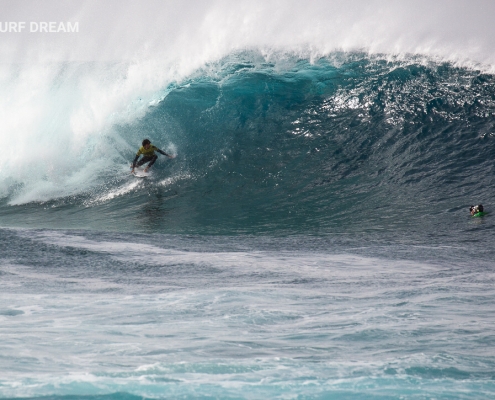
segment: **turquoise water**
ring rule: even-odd
[[[494,220],[491,213],[475,220],[469,216],[469,205],[481,203],[492,211],[495,147],[495,76],[449,63],[413,58],[398,60],[358,53],[334,53],[313,61],[286,55],[275,63],[255,52],[233,53],[153,92],[150,103],[138,98],[129,103],[130,118],[109,121],[108,127],[90,135],[70,128],[81,87],[66,92],[66,88],[93,70],[85,64],[71,63],[60,70],[50,95],[72,94],[66,112],[26,138],[37,151],[20,166],[16,157],[6,156],[0,188],[0,278],[0,398],[103,399],[227,398],[446,399],[492,398],[495,394],[494,317]],[[137,179],[129,174],[129,164],[144,136],[177,158],[159,158],[149,179]],[[65,150],[52,159],[50,151],[55,141]]]

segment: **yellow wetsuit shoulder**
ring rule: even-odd
[[[153,156],[155,151],[156,149],[157,151],[157,147],[153,145],[149,145],[151,146],[147,149],[144,148],[144,146],[141,146],[138,151],[136,155],[138,156],[142,155],[147,156]]]

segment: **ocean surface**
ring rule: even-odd
[[[405,56],[357,51],[330,51],[316,58],[285,50],[270,54],[252,47],[212,59],[176,79],[165,79],[156,87],[146,79],[149,71],[120,63],[72,62],[1,67],[3,129],[0,141],[5,150],[0,165],[0,399],[126,400],[151,399],[489,399],[495,396],[495,77],[484,69],[418,54]],[[140,179],[130,175],[129,165],[144,138],[177,158],[159,157],[149,178]],[[488,214],[478,219],[469,215],[469,205],[483,203]],[[5,125],[17,132],[15,147]],[[141,94],[130,81],[146,85]]]

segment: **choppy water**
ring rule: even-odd
[[[2,246],[6,244],[1,270],[2,286],[0,315],[2,372],[0,388],[3,397],[77,396],[81,398],[283,398],[489,398],[494,393],[493,316],[494,289],[493,252],[481,256],[471,247],[386,245],[329,238],[190,237],[40,230],[2,230]]]
[[[491,399],[495,394],[494,310],[495,173],[495,77],[484,70],[425,55],[372,54],[361,51],[329,51],[316,57],[281,49],[268,54],[255,46],[212,57],[193,68],[159,78],[161,63],[77,62],[0,65],[1,144],[5,152],[0,165],[0,398],[61,399],[277,398],[284,399]],[[177,158],[159,158],[149,179],[137,179],[129,174],[129,164],[144,137]],[[487,216],[472,219],[468,205],[484,203]]]

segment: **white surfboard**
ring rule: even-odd
[[[134,170],[133,175],[137,177],[142,178],[149,177],[151,174],[151,172],[145,172],[144,169],[145,168],[137,167]]]

